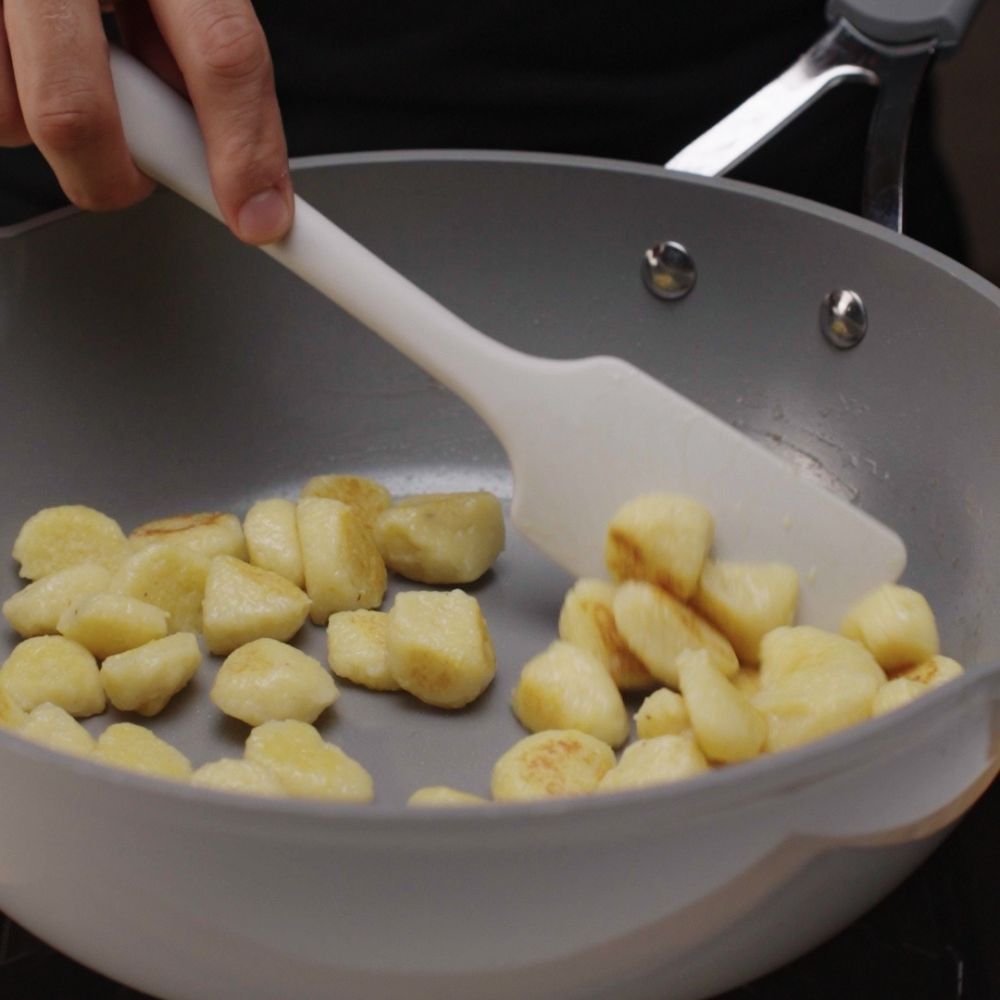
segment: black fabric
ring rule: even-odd
[[[479,148],[561,152],[661,163],[790,64],[826,29],[822,0],[702,0],[698,4],[639,3],[634,0],[578,0],[573,5],[504,0],[478,5],[447,0],[371,4],[368,0],[255,0],[255,7],[269,37],[291,155],[409,148]],[[856,212],[860,205],[861,164],[872,97],[867,88],[856,86],[836,91],[735,172],[736,176]],[[958,259],[964,258],[961,225],[947,179],[934,149],[930,100],[924,96],[914,125],[907,188],[908,234]],[[0,222],[12,221],[62,202],[57,187],[36,153],[0,151]]]

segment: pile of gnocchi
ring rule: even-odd
[[[268,498],[253,505],[242,520],[227,512],[179,516],[140,525],[127,536],[113,518],[89,507],[70,505],[43,509],[24,522],[12,551],[28,584],[4,603],[1,612],[21,639],[0,668],[0,725],[55,749],[159,777],[242,794],[369,802],[375,797],[373,778],[364,766],[322,736],[314,723],[338,698],[337,678],[376,692],[401,690],[438,709],[460,710],[481,696],[495,677],[497,656],[478,599],[461,588],[486,574],[505,547],[502,505],[488,492],[426,494],[394,500],[383,485],[360,476],[324,475],[309,480],[298,499]],[[495,761],[490,784],[493,802],[610,792],[681,779],[795,746],[898,707],[962,673],[961,665],[940,654],[936,622],[927,601],[912,589],[890,584],[860,598],[837,634],[794,624],[800,585],[789,565],[723,562],[711,558],[714,528],[710,512],[689,497],[650,493],[625,504],[611,519],[604,542],[608,579],[579,579],[564,597],[553,643],[522,665],[510,706],[527,733]],[[78,720],[113,708],[143,718],[155,717],[190,683],[207,657],[221,658],[209,694],[218,711],[249,726],[243,755],[194,766],[184,754],[138,721],[109,724],[95,739]],[[426,785],[409,797],[411,806],[485,804],[486,798],[444,785]],[[308,620],[326,630],[326,664],[291,644]],[[383,611],[389,573],[434,589],[403,589]]]

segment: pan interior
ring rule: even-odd
[[[684,181],[648,168],[544,157],[428,155],[336,158],[297,170],[300,193],[479,329],[517,347],[549,357],[620,354],[769,445],[900,532],[911,553],[905,581],[925,592],[938,613],[944,648],[972,668],[1000,661],[1000,481],[996,429],[1000,426],[998,293],[938,256],[837,215],[736,185]],[[160,192],[142,206],[115,216],[74,216],[0,241],[0,345],[4,411],[0,448],[7,479],[0,534],[9,546],[27,516],[54,503],[87,503],[115,517],[126,530],[153,518],[205,510],[244,512],[255,499],[296,496],[306,478],[331,471],[373,476],[396,493],[488,488],[508,502],[512,487],[503,452],[471,410],[312,291],[173,196]],[[342,683],[340,701],[318,722],[323,734],[372,770],[380,802],[402,802],[419,785],[444,783],[486,794],[493,760],[523,733],[507,707],[522,662],[555,639],[559,605],[571,581],[511,531],[507,550],[487,577],[471,589],[483,605],[497,651],[498,678],[478,703],[458,713],[430,709],[404,694],[377,694]],[[208,659],[195,682],[151,725],[198,763],[240,753],[248,728],[222,716],[207,698],[217,661]],[[667,238],[685,243],[699,267],[695,293],[677,304],[654,300],[637,275],[643,250]],[[817,333],[818,303],[834,287],[859,291],[869,310],[872,331],[857,351],[836,354]],[[297,643],[325,663],[325,632],[307,623]],[[123,717],[111,711],[87,723],[94,732]],[[12,562],[3,581],[4,598],[20,585]],[[394,579],[385,606],[412,583]],[[7,628],[4,651],[17,640]]]

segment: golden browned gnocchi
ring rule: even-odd
[[[207,512],[173,516],[145,523],[134,529],[129,537],[133,547],[137,548],[152,544],[183,545],[208,557],[219,555],[229,555],[239,559],[247,559],[246,544],[240,520],[234,514],[223,512]]]
[[[374,537],[388,568],[408,579],[429,584],[465,584],[479,579],[492,565],[504,548],[505,532],[503,513],[499,500],[487,491],[459,493],[425,494],[402,499],[380,513],[374,522]]]
[[[316,625],[326,625],[330,615],[337,611],[376,608],[381,604],[387,585],[386,567],[370,533],[352,507],[335,499],[319,497],[307,497],[299,502],[297,508],[297,522],[302,550],[306,592],[312,601],[311,618]]]
[[[559,639],[525,664],[512,696],[512,706],[515,714],[524,727],[533,732],[557,729],[576,729],[598,738],[617,748],[628,738],[630,727],[628,715],[621,694],[604,666],[587,651]]]
[[[375,522],[380,513],[389,507],[392,501],[391,494],[383,485],[372,479],[354,475],[329,474],[312,477],[301,490],[300,499],[316,497],[336,500],[350,506],[369,530],[374,528]]]
[[[605,560],[613,580],[643,580],[662,588],[681,600],[687,601],[695,591],[714,537],[714,522],[710,513],[703,505],[688,497],[666,493],[652,493],[639,496],[620,507],[610,521],[606,535]]]
[[[496,801],[522,801],[583,795],[593,793],[606,773],[615,765],[614,752],[605,741],[576,730],[553,730],[533,734],[518,741],[495,762],[491,778],[491,794]]]
[[[740,664],[728,640],[689,607],[658,587],[643,581],[628,581],[618,586],[613,605],[615,624],[621,636],[650,672],[661,682],[675,689],[679,686],[678,658],[685,651],[694,652],[705,650],[713,666],[725,676],[735,676]]]
[[[441,708],[454,709],[461,708],[477,698],[491,682],[495,673],[495,654],[491,638],[477,600],[463,591],[454,590],[449,592],[413,591],[398,594],[388,615],[387,640],[387,660],[389,671],[399,687],[427,703]]]
[[[583,578],[578,580],[565,595],[558,620],[558,632],[561,639],[587,650],[601,662],[619,688],[624,691],[648,690],[658,683],[641,661],[628,647],[615,626],[613,608],[616,585],[596,578]]]
[[[290,645],[268,638],[260,638],[240,647],[225,659],[216,676],[211,692],[211,699],[221,711],[252,726],[258,726],[268,721],[291,719],[311,723],[327,708],[335,702],[339,693],[331,674],[314,658]]]

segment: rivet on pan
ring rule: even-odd
[[[823,334],[830,343],[838,349],[845,350],[857,346],[865,336],[867,331],[867,313],[863,302],[858,294],[849,290],[833,290],[823,299],[820,310],[820,327]]]
[[[684,246],[676,242],[668,241],[653,246],[645,252],[642,264],[642,278],[648,290],[657,297],[666,300],[676,300],[684,297],[693,289],[696,282],[697,274],[693,260]]]

